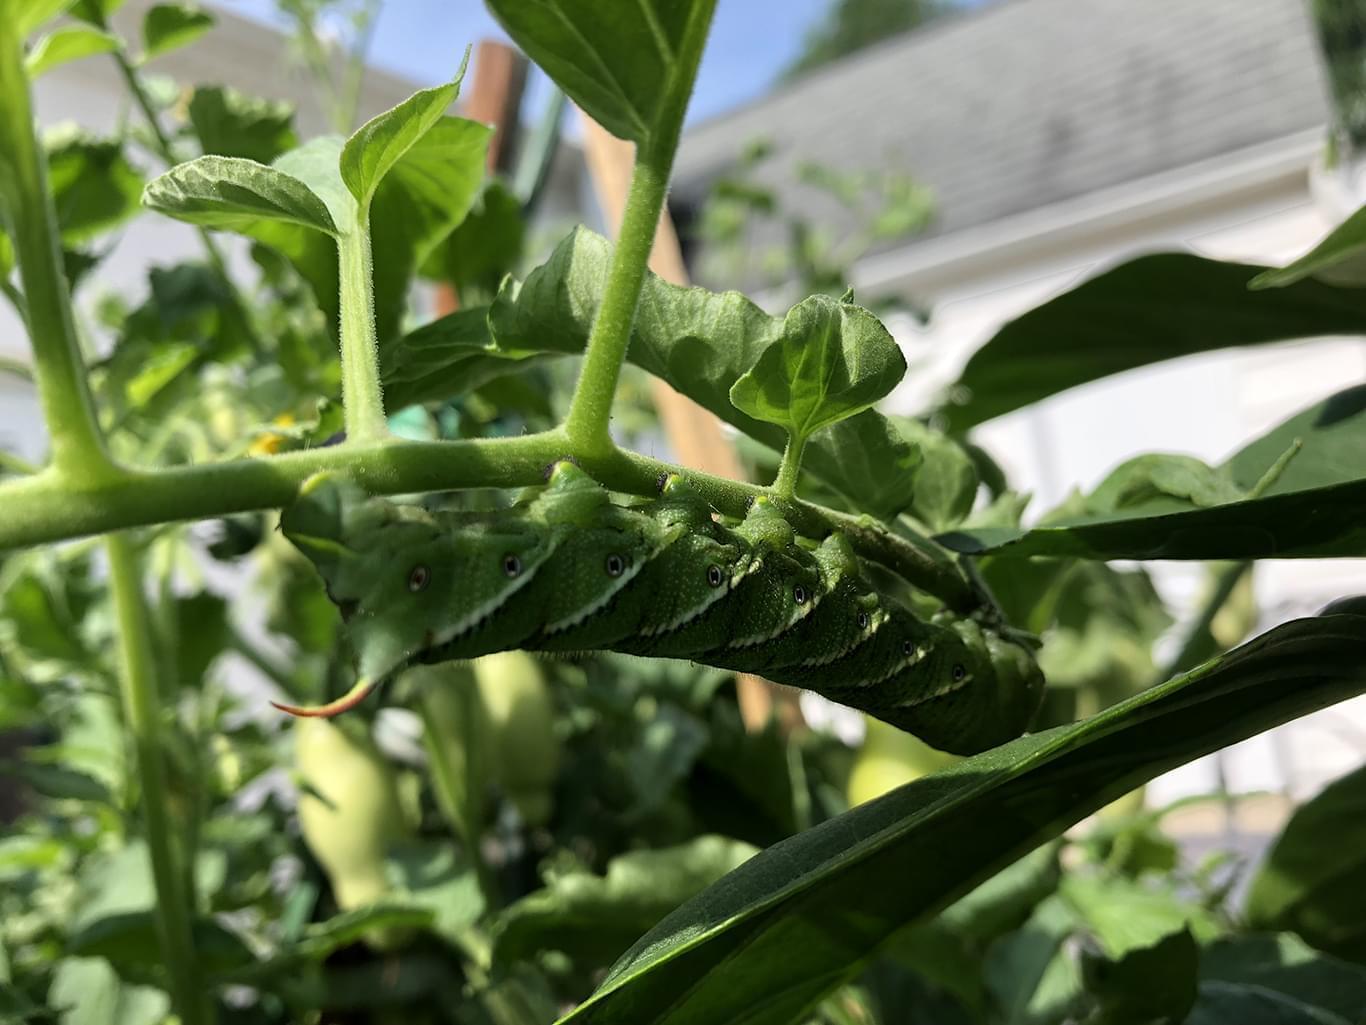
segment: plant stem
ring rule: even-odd
[[[789,435],[778,473],[773,485],[774,492],[785,499],[793,497],[802,458],[807,438],[794,433]]]
[[[1182,645],[1176,656],[1163,667],[1154,683],[1161,683],[1194,666],[1204,648],[1212,623],[1242,579],[1253,567],[1251,559],[1228,564],[1217,575],[1215,585],[1197,617],[1186,631]],[[1296,438],[1271,465],[1248,492],[1245,500],[1254,500],[1261,497],[1276,483],[1303,448],[1303,439]]]
[[[571,445],[560,431],[520,437],[439,442],[394,442],[324,447],[272,457],[151,471],[124,470],[98,486],[78,489],[49,472],[0,484],[0,550],[130,527],[209,517],[287,505],[304,479],[323,469],[352,474],[376,495],[475,487],[515,487],[543,483],[546,468],[556,460],[571,457],[609,489],[639,495],[656,495],[662,477],[677,473],[706,500],[726,515],[743,516],[753,497],[772,494],[769,489],[679,467],[632,452],[585,453]],[[861,555],[886,566],[960,613],[981,605],[975,591],[946,552],[929,542],[908,540],[871,521],[797,500],[783,502],[784,512],[802,535],[819,539],[834,530],[844,533]]]
[[[591,329],[582,366],[564,428],[569,437],[582,452],[603,455],[615,448],[609,433],[610,413],[622,364],[624,360],[657,226],[662,212],[682,124],[713,13],[716,0],[697,0],[692,6],[668,84],[647,135],[637,141],[637,156],[618,238],[598,314]]]
[[[662,168],[638,157],[599,312],[593,323],[565,427],[567,433],[577,446],[599,453],[609,451],[613,445],[609,432],[610,415],[621,367],[625,357],[656,228],[667,189],[669,161]]]
[[[195,956],[191,906],[176,859],[167,807],[168,797],[164,778],[155,664],[138,561],[127,534],[112,534],[106,539],[110,577],[119,632],[121,693],[126,726],[133,738],[142,794],[142,805],[153,877],[157,895],[156,917],[160,942],[173,1000],[180,1019],[186,1025],[206,1025],[213,1020],[213,1011],[201,981]]]
[[[1202,652],[1206,647],[1211,625],[1241,580],[1252,569],[1253,561],[1242,561],[1228,564],[1217,575],[1214,588],[1197,617],[1186,630],[1180,651],[1160,670],[1155,683],[1165,682],[1179,673],[1192,668],[1200,659]]]
[[[371,246],[367,211],[359,209],[354,230],[338,237],[340,284],[340,335],[343,409],[348,443],[366,444],[389,437],[384,410],[378,360],[378,346],[374,321]]]
[[[46,160],[36,136],[29,81],[25,70],[23,47],[15,17],[0,18],[0,189],[22,281],[38,391],[51,442],[54,468],[64,474],[93,481],[107,477],[113,467],[96,415],[88,386],[71,310],[68,285],[62,267],[58,226],[48,186]]]

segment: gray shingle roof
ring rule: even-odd
[[[804,159],[848,169],[899,165],[933,188],[938,208],[930,234],[944,234],[1326,125],[1329,112],[1325,80],[1305,0],[1008,0],[982,10],[952,17],[855,55],[735,112],[694,127],[685,135],[676,167],[675,192],[682,201],[694,201],[735,161],[742,145],[761,135],[773,141],[776,151],[757,177],[831,222],[838,216],[834,202],[792,181],[791,167]]]

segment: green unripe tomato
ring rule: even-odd
[[[540,662],[523,651],[510,651],[479,658],[472,663],[490,730],[489,765],[496,780],[530,826],[544,825],[552,810],[552,789],[559,767],[561,751],[555,728],[554,703]]]
[[[864,743],[855,760],[847,785],[847,797],[851,807],[871,800],[914,780],[962,760],[957,756],[936,750],[917,738],[877,719],[866,717],[867,728]]]
[[[353,734],[322,718],[299,718],[295,724],[295,764],[301,784],[298,812],[304,842],[329,878],[337,906],[345,912],[372,904],[389,893],[384,861],[387,848],[404,833],[398,790],[392,768],[367,736]],[[366,935],[366,942],[376,949],[387,950],[402,944],[407,938],[406,930],[380,929]]]

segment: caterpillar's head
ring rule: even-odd
[[[503,523],[484,517],[441,514],[368,496],[359,486],[345,477],[324,473],[310,478],[280,520],[285,536],[312,561],[322,577],[329,597],[340,609],[359,672],[355,690],[344,698],[320,709],[285,708],[297,714],[334,714],[357,703],[374,686],[425,652],[471,632],[526,583],[549,552],[543,535],[522,522]],[[499,650],[498,638],[489,633],[487,651]]]
[[[975,754],[1019,737],[1027,729],[1041,702],[1045,679],[1031,651],[1023,645],[969,620],[955,619],[949,622],[951,637],[935,645],[936,670],[945,678],[941,695],[910,708],[902,726],[936,748],[957,754]]]

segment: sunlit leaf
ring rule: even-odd
[[[182,3],[158,3],[149,8],[144,16],[142,30],[144,51],[142,60],[148,60],[189,44],[207,32],[215,23],[215,18],[201,9]]]
[[[63,64],[97,54],[111,52],[118,47],[118,39],[107,32],[88,25],[76,24],[60,27],[41,37],[29,52],[25,61],[29,77],[36,78]]]
[[[703,1020],[787,1023],[844,980],[891,934],[941,908],[1004,865],[1142,781],[1288,719],[1366,690],[1366,618],[1344,615],[1291,622],[1186,675],[1156,687],[1081,723],[1022,738],[915,782],[762,852],[665,919],[618,962],[595,995],[564,1020],[579,1023],[631,1022],[635,1025]]]

